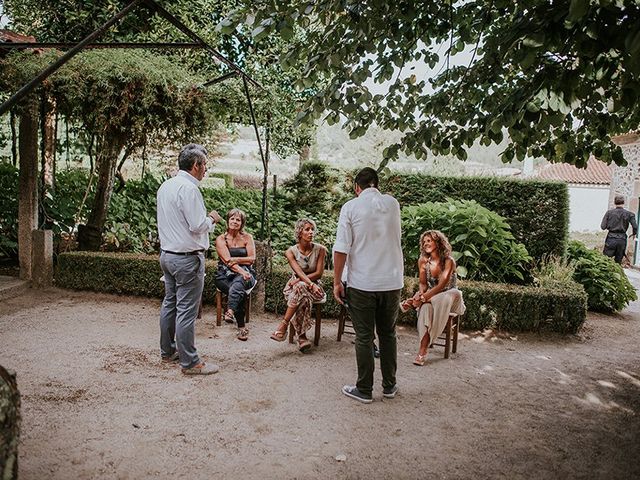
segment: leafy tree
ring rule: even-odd
[[[90,237],[81,237],[81,248],[97,249],[100,243],[100,235],[107,216],[117,161],[126,149],[130,151],[145,144],[151,138],[158,136],[172,140],[185,142],[206,131],[215,120],[214,111],[229,113],[228,105],[211,102],[210,92],[195,88],[190,81],[185,81],[182,70],[165,58],[128,51],[90,51],[76,57],[49,79],[44,87],[49,95],[55,98],[61,113],[82,123],[84,130],[95,138],[98,181],[92,207],[87,222],[88,232],[93,232]],[[20,51],[5,61],[0,81],[5,89],[21,83],[57,55],[54,51],[40,57]]]
[[[284,73],[277,61],[279,52],[288,46],[289,40],[274,36],[255,40],[248,32],[236,31],[234,36],[227,35],[222,27],[218,29],[213,27],[223,20],[226,13],[243,4],[240,0],[176,0],[158,2],[221,53],[246,71],[262,85],[264,89],[251,88],[258,125],[271,125],[271,147],[279,156],[299,152],[304,145],[308,145],[314,130],[312,126],[294,129],[294,121],[303,101],[315,92],[299,92],[292,88],[293,80],[300,75],[294,70]],[[11,27],[22,33],[35,36],[38,41],[63,42],[79,41],[105,22],[129,2],[122,0],[90,1],[76,0],[5,0],[5,10],[11,21]],[[118,23],[103,34],[99,41],[130,42],[178,42],[191,41],[188,37],[162,17],[142,5],[133,10]],[[153,49],[153,55],[165,57],[183,66],[185,76],[193,75],[202,82],[215,78],[228,71],[228,67],[213,60],[209,51],[201,49],[171,50]],[[226,116],[226,121],[251,124],[242,82],[231,79],[214,88],[219,102],[225,102],[235,109]]]
[[[484,145],[499,144],[507,134],[510,142],[500,156],[505,162],[530,156],[585,166],[591,152],[606,162],[625,163],[620,149],[611,142],[611,136],[637,128],[640,122],[640,6],[635,0],[478,0],[441,2],[332,0],[323,1],[291,0],[284,2],[247,2],[221,22],[226,30],[252,28],[252,35],[256,40],[277,33],[285,39],[301,28],[304,40],[291,45],[280,57],[282,68],[295,67],[302,72],[295,86],[301,91],[316,86],[320,90],[307,100],[298,120],[311,121],[325,115],[330,124],[340,122],[344,115],[352,139],[361,136],[372,125],[404,132],[402,139],[386,149],[384,162],[397,157],[400,150],[424,158],[429,150],[440,155],[452,154],[465,160],[467,148],[477,139]],[[418,64],[441,69],[430,78],[420,78],[409,66]],[[461,51],[472,57],[465,64],[454,66]],[[372,93],[371,81],[384,85],[385,93]]]

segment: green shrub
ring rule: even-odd
[[[407,272],[415,274],[417,261],[419,257],[419,237],[424,231],[433,229],[442,231],[449,238],[458,267],[458,274],[462,278],[500,282],[524,281],[527,268],[530,258],[525,247],[515,241],[505,220],[474,201],[460,201],[450,200],[445,203],[429,203],[413,206],[407,206],[402,209],[403,248]]]
[[[17,168],[8,163],[0,162],[0,258],[5,257],[16,257],[18,245],[18,183],[19,172]]]
[[[108,218],[105,224],[105,232],[103,237],[104,247],[107,250],[151,253],[159,251],[159,240],[157,232],[156,201],[156,193],[161,183],[160,179],[156,178],[151,175],[147,175],[141,180],[129,180],[121,191],[112,195]]]
[[[55,282],[58,287],[79,290],[87,290],[105,293],[120,294],[160,298],[164,298],[164,284],[160,279],[163,274],[159,262],[158,255],[150,255],[127,253],[103,252],[69,252],[58,255],[55,276]],[[207,260],[205,266],[205,286],[203,294],[204,303],[214,303],[216,289],[214,282],[216,263],[212,260]]]
[[[568,239],[569,202],[567,185],[559,182],[516,180],[492,177],[446,177],[417,174],[392,174],[381,178],[380,190],[391,194],[396,197],[402,206],[421,204],[428,202],[441,202],[448,198],[459,200],[474,200],[483,206],[505,218],[518,242],[522,243],[533,258],[539,259],[545,254],[564,256]]]
[[[290,179],[284,183],[283,189],[289,197],[289,201],[288,209],[295,211],[302,207],[307,211],[312,213],[329,212],[337,213],[341,205],[336,205],[335,199],[338,188],[339,179],[338,172],[326,164],[318,162],[307,162],[302,164],[298,172]]]
[[[575,273],[575,262],[567,257],[560,257],[553,255],[545,255],[540,261],[536,262],[531,272],[533,278],[534,284],[543,287],[552,287],[572,281]]]
[[[569,244],[568,255],[571,260],[575,262],[574,280],[583,286],[588,296],[588,306],[590,310],[605,312],[614,312],[622,310],[632,301],[638,300],[635,289],[629,281],[621,267],[611,258],[606,256],[598,251],[589,249],[583,244],[577,241],[571,241]]]
[[[483,282],[461,281],[460,286],[464,296],[467,312],[463,325],[464,329],[494,328],[515,331],[533,331],[548,330],[566,333],[576,333],[585,320],[587,296],[581,286],[572,281],[550,288],[496,284]],[[59,255],[55,277],[56,285],[63,288],[160,298],[165,294],[160,278],[162,274],[157,256],[125,253],[101,252],[72,252]],[[282,291],[291,274],[288,268],[279,267],[273,269],[265,284],[265,310],[279,314],[285,313],[286,305]],[[323,282],[327,296],[327,302],[322,308],[323,318],[337,318],[340,308],[332,295],[333,271],[325,271]],[[203,297],[205,303],[214,303],[216,290],[214,284],[215,262],[209,259],[206,263],[205,287]],[[406,298],[415,292],[419,283],[416,278],[406,277],[402,298]],[[400,315],[399,322],[415,325],[416,313],[409,312]]]
[[[586,307],[587,297],[581,285],[570,281],[550,287],[521,286],[471,281],[460,281],[460,288],[463,293],[467,311],[463,324],[464,329],[477,329],[492,328],[511,331],[553,331],[563,333],[574,333],[578,331],[586,319]],[[286,308],[286,302],[282,293],[285,285],[291,274],[289,268],[274,268],[265,289],[265,310],[279,314],[283,314]],[[332,294],[333,271],[325,271],[322,279],[327,295],[327,302],[322,308],[323,318],[337,318],[340,308]],[[401,298],[406,298],[414,293],[418,287],[418,279],[411,277],[405,277],[405,284]],[[399,322],[415,325],[417,316],[413,311],[399,315]]]

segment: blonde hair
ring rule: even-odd
[[[314,232],[317,230],[317,226],[314,220],[307,218],[303,218],[296,221],[294,232],[296,242],[299,242],[305,225],[309,224],[313,226]]]

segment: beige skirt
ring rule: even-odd
[[[422,305],[418,312],[418,319],[417,323],[420,340],[428,331],[430,339],[429,346],[439,336],[441,335],[447,323],[450,312],[462,315],[466,310],[461,292],[457,288],[453,288],[437,294],[431,298],[430,302]]]

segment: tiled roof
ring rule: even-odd
[[[611,184],[612,172],[612,167],[599,160],[592,156],[589,160],[586,168],[579,168],[565,163],[551,164],[546,165],[534,173],[533,177],[542,179],[563,181],[572,184],[584,184],[607,185]]]

